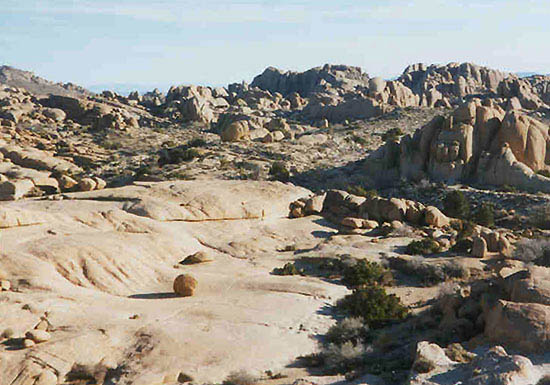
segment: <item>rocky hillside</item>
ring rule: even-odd
[[[22,70],[4,65],[0,67],[0,83],[9,86],[23,88],[36,95],[47,95],[82,96],[92,95],[89,91],[84,88],[72,83],[55,83],[42,78],[35,75],[31,72]]]

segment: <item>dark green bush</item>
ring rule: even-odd
[[[277,275],[281,275],[285,276],[290,275],[299,275],[300,273],[296,267],[294,263],[287,263],[282,267],[284,268],[276,268],[273,270],[273,274]]]
[[[364,146],[368,144],[368,141],[364,138],[355,134],[351,136],[351,140],[360,145]]]
[[[290,178],[290,173],[283,162],[279,161],[277,161],[272,164],[270,169],[269,174],[273,176],[274,179],[283,182],[287,182]]]
[[[393,281],[393,277],[390,271],[379,264],[374,262],[370,262],[366,260],[359,260],[356,264],[345,268],[342,281],[347,287],[353,288],[370,285],[390,285]]]
[[[194,138],[188,142],[186,146],[190,148],[193,147],[202,147],[206,146],[207,143],[204,139],[200,138]]]
[[[417,241],[413,241],[407,245],[406,253],[410,255],[424,255],[437,253],[441,251],[440,245],[434,240],[430,238],[426,238]]]
[[[452,191],[448,192],[443,202],[444,206],[444,213],[448,216],[465,220],[469,218],[471,210],[469,200],[465,196],[462,191]]]
[[[451,251],[459,253],[465,253],[469,254],[471,251],[473,246],[473,242],[471,239],[465,238],[461,238],[463,239],[458,239],[456,243],[452,246]]]
[[[337,309],[346,313],[354,317],[359,317],[363,318],[367,326],[374,328],[382,327],[389,322],[404,319],[408,313],[408,309],[402,305],[398,297],[394,295],[388,295],[383,287],[374,286],[370,287],[355,289],[352,294],[346,296],[337,302]]]
[[[475,213],[473,218],[475,222],[483,226],[490,227],[494,226],[494,207],[492,203],[483,203],[478,209]]]

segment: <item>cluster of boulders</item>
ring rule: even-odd
[[[69,161],[46,152],[33,148],[25,148],[0,140],[0,200],[15,200],[25,197],[73,191],[88,191],[106,188],[106,182],[97,177],[78,177],[84,173],[80,167]]]
[[[381,183],[403,179],[418,181],[425,179],[450,183],[457,182],[472,182],[481,184],[498,186],[507,185],[530,191],[550,191],[550,179],[542,175],[550,169],[550,165],[547,160],[547,147],[550,142],[547,126],[515,109],[506,109],[489,99],[482,100],[474,99],[458,107],[450,117],[438,116],[411,135],[404,136],[400,141],[390,141],[369,156],[366,163],[366,170],[369,176]]]
[[[450,63],[446,65],[433,65],[427,66],[421,63],[408,66],[403,73],[398,79],[402,84],[411,89],[413,93],[419,97],[418,105],[431,107],[439,105],[447,105],[463,98],[469,95],[487,95],[496,94],[500,83],[511,75],[506,73],[469,63]]]
[[[74,128],[78,126],[88,126],[95,130],[104,130],[108,129],[121,130],[128,130],[139,127],[141,121],[148,124],[157,120],[144,107],[136,105],[132,106],[128,99],[115,95],[111,98],[103,97],[51,95],[42,98],[23,89],[11,86],[0,85],[0,126],[11,128],[61,124]]]
[[[461,345],[455,344],[451,347],[444,349],[437,345],[426,341],[420,341],[417,346],[414,364],[407,383],[411,385],[432,385],[444,383],[444,378],[453,378],[452,382],[467,385],[477,385],[488,384],[501,385],[524,384],[535,384],[542,378],[542,373],[533,364],[529,358],[519,355],[509,355],[502,346],[494,346],[479,355],[465,350]]]
[[[458,242],[458,232],[451,227],[452,222],[457,220],[446,216],[436,206],[426,206],[419,202],[396,198],[384,198],[379,196],[365,197],[354,195],[341,190],[330,190],[323,194],[301,199],[291,203],[289,217],[296,218],[311,215],[321,215],[332,222],[354,231],[379,229],[384,235],[390,229],[399,229],[405,224],[425,229],[420,235],[433,238],[437,242],[442,250],[447,250]],[[479,225],[473,227],[472,235],[467,240],[472,243],[472,255],[479,258],[484,258],[495,252],[503,256],[508,256],[513,252],[509,234],[489,229]]]

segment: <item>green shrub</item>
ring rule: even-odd
[[[356,264],[345,268],[342,281],[347,287],[354,288],[363,286],[367,286],[379,284],[384,285],[390,285],[393,281],[393,277],[390,271],[379,264],[374,262],[370,262],[366,260],[359,260]]]
[[[407,245],[406,249],[406,253],[410,255],[424,255],[437,253],[441,251],[440,245],[434,240],[430,238],[426,238],[417,241],[413,241]]]
[[[273,176],[274,179],[282,182],[286,182],[289,181],[290,177],[290,173],[283,162],[279,161],[277,161],[272,164],[270,169],[269,174]]]
[[[362,317],[365,321],[366,325],[371,328],[375,328],[383,326],[391,321],[400,320],[406,317],[408,313],[408,309],[402,305],[398,297],[394,295],[388,295],[383,287],[374,286],[370,287],[355,289],[352,294],[346,296],[337,302],[337,309],[342,311],[354,317]]]
[[[450,191],[446,196],[443,202],[444,206],[444,213],[448,216],[465,220],[469,218],[471,210],[469,200],[465,196],[462,191]]]
[[[299,275],[300,273],[296,267],[294,263],[287,263],[282,267],[284,268],[276,268],[273,270],[273,274],[277,275],[281,275],[285,276],[290,275]]]
[[[479,224],[483,226],[490,227],[494,226],[494,207],[492,203],[483,203],[479,209],[475,212],[474,217],[474,221]]]
[[[537,174],[545,177],[550,178],[550,171],[546,169],[541,170],[537,171]]]

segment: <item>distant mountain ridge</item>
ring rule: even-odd
[[[67,96],[85,96],[93,94],[90,91],[82,87],[72,83],[55,83],[35,75],[33,72],[21,70],[7,65],[2,65],[0,68],[0,84],[4,84],[10,86],[23,88],[32,93],[38,95],[50,95],[48,94]]]

